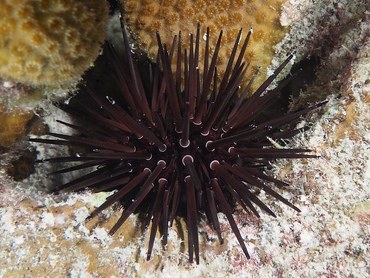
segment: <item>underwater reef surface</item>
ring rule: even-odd
[[[155,244],[151,261],[146,261],[148,233],[142,231],[141,224],[137,217],[130,217],[124,227],[114,236],[108,236],[108,232],[120,215],[112,209],[105,211],[99,218],[87,223],[83,220],[106,199],[107,193],[93,194],[88,193],[61,195],[50,195],[45,190],[62,181],[45,175],[52,170],[47,165],[35,167],[35,173],[18,182],[8,175],[7,168],[11,160],[18,157],[18,145],[11,149],[2,149],[0,156],[0,231],[2,238],[0,245],[0,277],[28,276],[79,277],[118,277],[122,276],[171,277],[176,273],[180,277],[284,277],[292,276],[315,277],[366,277],[370,275],[369,265],[370,217],[370,125],[370,74],[369,7],[361,7],[361,2],[316,1],[315,5],[303,0],[286,2],[286,13],[290,16],[291,26],[288,35],[282,42],[277,54],[291,51],[298,42],[301,47],[297,51],[297,60],[302,60],[303,72],[296,83],[304,85],[291,104],[292,110],[323,99],[330,99],[323,113],[315,113],[303,119],[301,125],[312,125],[311,129],[295,137],[289,145],[311,148],[321,157],[316,159],[289,161],[282,160],[275,163],[271,173],[290,184],[290,191],[281,191],[284,197],[294,201],[302,212],[298,214],[274,204],[272,199],[266,201],[279,216],[275,220],[262,213],[260,219],[253,218],[237,208],[235,215],[238,227],[244,237],[252,259],[246,260],[233,233],[227,224],[227,220],[220,217],[225,243],[218,246],[217,236],[206,223],[201,223],[200,245],[202,256],[200,265],[188,264],[186,241],[184,243],[185,223],[179,220],[169,232],[168,248],[164,252],[160,243]],[[43,119],[50,129],[62,132],[53,119],[64,117],[55,107],[45,101]],[[36,147],[40,157],[67,149],[50,147],[46,148]],[[307,70],[314,66],[313,74],[307,77]]]

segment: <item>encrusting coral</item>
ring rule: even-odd
[[[274,53],[274,47],[283,37],[285,32],[279,21],[279,15],[283,1],[279,0],[218,0],[214,1],[204,0],[157,0],[153,1],[145,0],[124,0],[122,4],[127,25],[138,42],[139,49],[153,59],[157,54],[157,43],[155,35],[156,30],[161,34],[162,42],[166,44],[169,49],[172,44],[173,38],[181,29],[182,35],[181,39],[184,45],[189,45],[190,41],[189,34],[196,28],[198,21],[202,26],[200,32],[203,36],[200,45],[201,50],[205,47],[206,26],[209,26],[211,34],[216,34],[223,29],[223,38],[220,49],[218,65],[218,76],[222,76],[226,69],[228,60],[233,47],[234,41],[240,27],[244,27],[244,35],[252,26],[253,32],[243,59],[251,64],[242,87],[246,86],[254,72],[261,66],[259,73],[252,86],[251,93],[267,78],[267,68],[270,64]],[[210,39],[210,45],[214,46],[217,42],[217,35],[212,35]],[[204,57],[200,55],[200,67],[202,70]],[[210,47],[210,56],[213,55],[214,48]],[[172,61],[176,65],[176,54]],[[239,44],[239,50],[243,46]]]
[[[70,0],[1,0],[0,5],[0,75],[4,79],[30,85],[49,85],[68,84],[78,79],[99,54],[101,43],[104,39],[105,27],[105,22],[108,16],[108,6],[106,0],[78,0],[74,1]]]
[[[28,121],[32,118],[33,114],[32,111],[24,111],[20,109],[16,109],[8,113],[0,112],[0,146],[7,147],[13,144],[18,137],[24,135]]]

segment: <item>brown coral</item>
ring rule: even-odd
[[[0,5],[0,75],[5,79],[31,85],[45,85],[67,84],[79,78],[99,54],[101,43],[104,39],[104,23],[108,15],[108,7],[106,1],[96,0],[79,0],[75,1],[69,0],[1,0]]]
[[[227,63],[227,58],[231,53],[235,38],[241,26],[245,30],[244,35],[253,26],[253,32],[244,59],[251,64],[246,80],[249,80],[251,76],[258,67],[262,66],[258,77],[254,82],[252,90],[256,88],[266,79],[268,67],[271,61],[276,43],[280,41],[284,35],[284,28],[280,25],[278,13],[281,9],[282,0],[218,0],[214,1],[206,0],[157,0],[153,1],[145,0],[127,0],[122,2],[126,21],[134,36],[138,38],[138,43],[141,50],[148,53],[150,58],[156,57],[157,47],[155,32],[159,31],[163,42],[170,46],[174,36],[181,30],[182,34],[183,46],[189,45],[189,33],[194,31],[198,22],[201,26],[201,34],[205,34],[208,25],[212,34],[217,34],[221,30],[225,31],[221,45],[218,64],[219,76],[223,76]],[[210,45],[216,45],[217,35],[213,35],[210,39]],[[201,40],[201,49],[205,48],[205,40]],[[213,54],[212,48],[209,55]],[[173,59],[174,64],[177,59]],[[201,57],[201,61],[205,58]]]
[[[0,146],[8,147],[14,143],[16,139],[25,134],[26,125],[33,115],[32,111],[24,111],[20,109],[16,109],[9,113],[0,112]]]

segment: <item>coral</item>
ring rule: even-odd
[[[255,80],[251,92],[259,86],[267,78],[267,68],[270,64],[274,51],[274,46],[284,37],[284,29],[280,24],[278,15],[283,1],[279,0],[266,0],[262,1],[254,0],[219,0],[215,1],[199,0],[166,0],[146,1],[129,0],[123,1],[124,15],[127,23],[133,34],[138,40],[138,45],[140,50],[147,53],[153,60],[157,53],[157,45],[156,38],[153,34],[157,31],[161,34],[162,40],[168,47],[172,45],[173,36],[182,30],[182,39],[184,46],[188,46],[190,41],[189,34],[196,28],[197,22],[201,23],[201,34],[204,35],[199,49],[204,49],[206,28],[208,25],[213,35],[210,39],[210,45],[216,45],[219,30],[224,30],[223,40],[220,50],[218,68],[219,78],[223,76],[236,36],[240,27],[244,27],[244,35],[252,27],[253,33],[250,39],[248,48],[243,59],[251,64],[244,82],[244,88],[255,71],[261,66],[259,74]],[[201,54],[200,63],[201,70],[204,58]],[[210,58],[212,55],[215,48],[210,48]],[[176,62],[176,56],[174,56],[173,66]]]
[[[8,147],[14,143],[16,139],[25,134],[27,122],[31,119],[33,115],[33,111],[24,111],[20,109],[16,109],[8,113],[6,112],[0,112],[0,146]]]
[[[102,41],[104,40],[105,24],[108,14],[108,7],[106,1],[96,0],[89,1],[83,0],[74,1],[70,0],[2,0],[0,4],[0,75],[5,79],[31,85],[47,85],[68,84],[78,79],[94,60],[98,56]]]
[[[73,93],[72,88],[64,89],[60,88],[28,86],[17,82],[5,82],[0,79],[0,147],[5,147],[9,150],[15,151],[19,147],[24,147],[22,137],[29,132],[35,132],[35,129],[41,128],[39,123],[34,116],[35,115],[39,116],[40,111],[47,110],[50,105],[49,101],[59,101],[64,98],[69,94]],[[38,106],[43,106],[42,110],[35,108]],[[13,144],[17,142],[18,144]]]

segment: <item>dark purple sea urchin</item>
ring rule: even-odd
[[[241,36],[240,30],[225,73],[220,85],[216,84],[216,62],[222,35],[222,30],[209,65],[209,32],[207,28],[203,81],[201,81],[198,65],[199,55],[199,24],[194,47],[192,34],[189,51],[181,49],[181,33],[175,38],[169,53],[157,34],[159,48],[157,64],[162,66],[150,67],[150,90],[145,90],[137,68],[131,55],[127,36],[122,25],[128,68],[121,63],[112,48],[118,86],[127,104],[119,104],[109,96],[101,97],[99,93],[87,88],[87,92],[101,109],[94,109],[81,102],[79,109],[61,103],[60,108],[77,118],[84,126],[57,121],[79,132],[80,136],[49,133],[54,139],[31,138],[30,141],[51,144],[85,147],[86,151],[73,156],[44,159],[49,162],[82,162],[54,173],[64,173],[96,166],[96,170],[57,188],[58,192],[78,191],[88,188],[94,192],[114,191],[99,208],[95,209],[87,219],[91,219],[116,202],[120,202],[124,208],[122,215],[110,232],[114,234],[132,213],[139,212],[152,222],[147,259],[150,259],[157,227],[163,235],[163,245],[166,245],[168,229],[172,224],[176,216],[185,216],[188,234],[189,261],[193,263],[193,255],[199,264],[198,224],[200,215],[205,214],[215,230],[221,245],[223,241],[217,215],[220,211],[225,214],[247,258],[249,254],[232,214],[236,204],[259,217],[255,205],[272,216],[277,217],[254,193],[255,188],[262,190],[295,210],[300,210],[272,189],[270,182],[282,187],[288,184],[264,174],[263,170],[270,160],[278,158],[310,158],[316,156],[307,154],[311,150],[299,149],[274,148],[270,141],[291,137],[300,130],[280,131],[281,127],[302,115],[322,105],[321,103],[310,108],[260,123],[255,119],[275,101],[279,91],[291,78],[281,83],[275,90],[265,93],[267,87],[294,56],[289,56],[249,99],[243,100],[250,86],[241,91],[239,85],[249,66],[242,60],[251,32],[247,36],[236,61],[237,46]],[[177,39],[177,67],[174,74],[170,64],[174,54]],[[180,58],[183,50],[185,59]],[[182,76],[185,82],[181,86]]]

